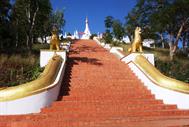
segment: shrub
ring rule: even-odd
[[[110,32],[106,32],[103,36],[103,41],[104,39],[105,43],[109,43],[108,44],[112,42],[112,38],[113,38]]]
[[[156,57],[155,62],[156,68],[165,75],[169,77],[174,78],[181,81],[188,82],[189,84],[189,79],[188,74],[189,76],[189,70],[185,68],[189,68],[189,63],[187,62],[182,62],[181,60],[177,59],[173,61],[165,60],[164,61],[157,58]]]
[[[97,34],[92,34],[90,37],[90,39],[94,39],[92,38],[96,36],[97,38]]]
[[[1,55],[0,58],[0,87],[8,86],[12,86],[21,84],[32,80],[36,79],[40,73],[41,73],[43,69],[40,68],[39,63],[38,57],[34,55],[27,56],[17,55],[10,55],[12,56],[5,55]]]

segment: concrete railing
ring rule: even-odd
[[[93,40],[97,42],[96,43],[100,45],[106,49],[106,50],[110,50],[111,49],[111,45],[109,44],[103,43],[105,42],[100,42],[98,38],[99,37],[94,37]]]
[[[152,54],[135,53],[127,54],[123,53],[121,48],[119,47],[112,47],[110,51],[112,53],[118,57],[122,62],[124,62],[129,65],[130,68],[135,74],[154,95],[155,95],[156,99],[162,99],[165,104],[176,104],[179,109],[189,109],[189,99],[189,84],[170,78],[160,73],[154,66],[154,55]]]
[[[93,40],[99,45],[101,45],[101,43],[98,38],[99,37],[93,37]]]
[[[41,62],[43,67],[45,65],[45,69],[41,75],[35,80],[27,83],[12,87],[5,88],[0,90],[0,115],[6,115],[21,114],[36,113],[40,112],[41,108],[45,107],[50,106],[53,101],[57,100],[59,93],[66,65],[66,51],[62,51],[58,52],[54,55],[54,51],[45,51],[45,53],[40,53],[42,54],[40,60],[40,61],[44,61],[46,62]],[[56,55],[59,54],[61,55]]]
[[[110,53],[113,53],[118,59],[122,59],[125,55],[121,52],[123,52],[123,48],[121,47],[113,47],[110,49]]]
[[[150,89],[157,99],[162,99],[165,104],[176,104],[178,108],[183,109],[189,109],[189,101],[185,101],[185,100],[189,100],[189,84],[185,83],[181,81],[175,80],[177,79],[170,78],[164,75],[157,70],[144,56],[140,55],[133,59],[135,60],[128,63],[128,64],[131,69],[136,75],[144,84],[149,89]]]

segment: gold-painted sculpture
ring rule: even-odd
[[[170,78],[164,75],[151,64],[143,55],[139,55],[135,58],[134,62],[145,75],[153,82],[157,85],[170,90],[177,91],[182,93],[186,93],[189,94],[189,84],[181,81],[179,81],[175,79]]]
[[[14,100],[22,98],[33,95],[37,94],[52,88],[56,86],[58,84],[52,84],[55,80],[57,76],[63,60],[61,56],[55,55],[49,60],[49,61],[45,68],[45,69],[41,75],[35,80],[27,83],[16,86],[10,87],[8,87],[4,89],[0,89],[0,102],[2,102]]]
[[[50,33],[52,33],[52,37],[50,43],[50,50],[56,49],[55,50],[59,51],[60,49],[59,44],[60,46],[60,41],[58,35],[57,34],[57,30],[54,28],[52,32]]]
[[[142,44],[141,33],[141,28],[140,27],[136,27],[135,32],[134,40],[131,46],[132,47],[127,50],[131,53],[132,52],[138,52],[136,51],[140,52],[143,52],[142,48]]]

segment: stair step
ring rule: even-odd
[[[153,127],[168,127],[172,126],[176,127],[180,126],[187,125],[189,124],[189,120],[185,119],[184,120],[182,119],[166,120],[156,121],[138,122],[130,122],[122,120],[102,120],[97,121],[96,119],[95,121],[89,120],[84,120],[76,121],[78,120],[63,121],[65,120],[60,121],[56,121],[49,119],[45,120],[39,121],[30,121],[14,122],[10,124],[11,126],[12,127],[24,126],[25,127],[34,127],[38,126],[43,127],[50,127],[54,126],[59,127],[65,126],[72,127],[102,127],[106,126],[111,127],[125,127],[127,124],[127,127]]]
[[[109,112],[110,111],[98,112],[92,111],[88,112],[88,111],[85,112],[67,111],[68,112],[64,111],[50,112],[46,112],[44,113],[48,115],[48,117],[53,118],[57,117],[58,120],[58,118],[69,119],[82,119],[80,118],[84,119],[88,118],[92,119],[103,118],[113,118],[117,119],[118,118],[135,117],[148,117],[167,116],[188,116],[189,111],[167,110],[152,110],[148,110],[146,111],[125,111],[119,112],[115,111]]]
[[[79,95],[75,95],[65,96],[64,95],[63,100],[99,100],[103,101],[108,100],[116,101],[117,100],[130,100],[132,101],[140,99],[144,100],[145,98],[145,100],[150,99],[150,100],[155,98],[155,96],[153,95],[148,95],[144,96],[144,95],[139,96],[135,95],[136,96],[132,95],[134,96],[123,96],[125,95],[121,96],[114,96],[106,95],[102,96],[90,95],[82,95],[82,96],[78,94]]]
[[[82,97],[81,100],[77,100],[77,98],[76,96],[74,101],[73,99],[75,98],[68,99],[70,98],[68,96],[67,101],[64,97],[63,100],[65,101],[57,101],[52,104],[53,106],[66,105],[85,105],[89,104],[89,105],[93,104],[98,105],[102,104],[107,105],[114,105],[112,104],[117,105],[117,104],[122,105],[126,105],[128,104],[133,105],[131,104],[136,105],[141,105],[156,104],[163,104],[163,101],[161,100],[145,99],[134,99],[122,100],[122,102],[120,98],[120,100],[109,100],[111,99],[107,100],[107,99],[104,101],[97,99],[93,98],[85,100]]]
[[[136,76],[125,63],[119,61],[115,56],[96,44],[96,43],[90,40],[84,40],[80,41],[76,41],[71,47],[66,67],[66,71],[64,75],[62,87],[60,93],[59,101],[54,102],[50,107],[43,108],[40,113],[21,115],[0,116],[0,127],[66,127],[139,127],[160,127],[177,126],[189,125],[189,110],[178,110],[176,105],[165,105],[162,100],[156,100],[154,95],[147,88]]]
[[[169,126],[178,125],[176,126],[183,125],[188,125],[189,119],[189,117],[183,116],[174,116],[150,117],[131,117],[113,118],[98,118],[90,119],[89,117],[81,118],[76,118],[78,119],[72,118],[67,118],[67,120],[64,116],[62,117],[61,118],[62,114],[58,113],[57,114],[53,113],[54,114],[46,114],[47,117],[41,120],[36,119],[32,119],[17,121],[13,121],[7,124],[11,125],[11,127],[15,127],[19,126],[26,127],[24,126],[31,127],[38,126],[42,127],[45,125],[51,127],[53,122],[54,126],[60,124],[58,125],[65,126],[81,126],[85,124],[87,127],[87,125],[90,126],[109,126],[111,127],[112,125],[116,127],[116,125],[119,126],[123,126],[127,125],[132,126],[140,125],[140,126],[144,124],[144,125],[148,125],[150,124],[154,126],[160,125],[165,122],[165,127]],[[1,123],[5,123],[0,121],[0,125],[2,125]],[[6,123],[5,126],[2,127],[6,127]],[[166,122],[169,121],[168,123]]]
[[[75,106],[77,105],[72,106],[74,105],[66,106],[55,106],[50,108],[46,108],[42,109],[42,112],[54,112],[61,111],[65,112],[63,111],[70,112],[68,111],[83,112],[92,112],[90,111],[98,112],[102,112],[107,111],[105,112],[109,111],[108,112],[114,111],[116,112],[138,110],[168,110],[174,109],[178,108],[174,105],[138,105],[140,106],[132,105],[120,105],[118,104],[113,106],[109,105],[89,105],[91,106],[87,105],[79,105]]]

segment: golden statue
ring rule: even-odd
[[[138,52],[136,51],[140,52],[143,52],[142,47],[142,41],[140,33],[141,35],[141,28],[140,27],[136,27],[135,32],[134,40],[131,46],[132,47],[127,50],[131,53],[132,52]]]
[[[50,43],[50,50],[53,50],[54,49],[59,51],[60,49],[59,44],[60,46],[60,41],[57,33],[58,33],[56,28],[53,28],[52,33],[51,31],[52,35]]]

